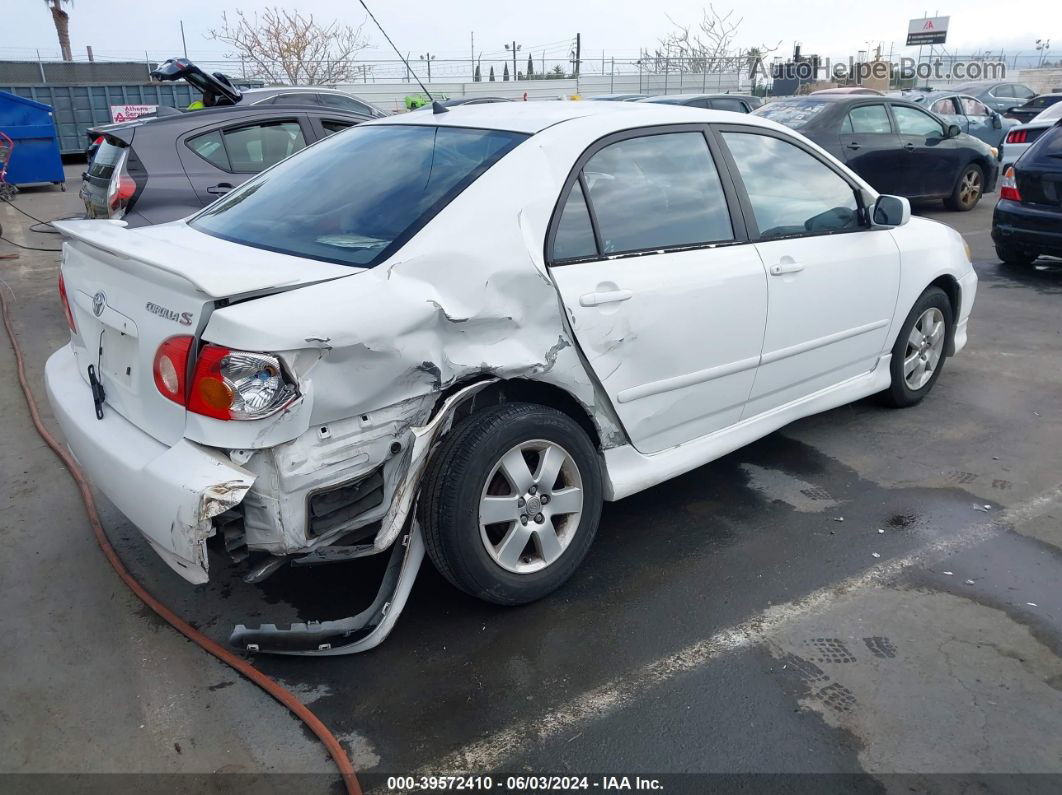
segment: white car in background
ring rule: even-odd
[[[331,136],[252,179],[190,219],[132,230],[113,220],[57,222],[65,238],[59,290],[72,339],[46,363],[48,395],[67,441],[88,475],[180,575],[197,584],[208,580],[206,538],[221,533],[229,551],[271,553],[277,562],[304,565],[391,551],[392,560],[374,605],[350,619],[236,629],[231,641],[244,650],[340,655],[373,647],[386,635],[404,604],[424,552],[453,585],[481,599],[508,606],[538,600],[568,580],[589,550],[605,500],[619,500],[716,459],[799,418],[878,393],[893,406],[913,406],[932,389],[947,357],[964,348],[977,279],[961,236],[943,224],[911,216],[907,199],[880,195],[843,164],[792,130],[760,117],[651,103],[494,103],[389,117]]]
[[[1048,129],[1055,125],[1062,117],[1062,101],[1047,108],[1028,122],[1011,128],[1008,132],[1002,144],[1000,174],[1004,173],[1007,167],[1015,163],[1028,148],[1033,143]]]

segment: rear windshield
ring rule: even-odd
[[[824,109],[831,103],[825,101],[810,99],[800,99],[767,103],[754,111],[755,115],[761,116],[794,129],[799,129],[807,125]]]
[[[506,131],[411,125],[380,125],[354,128],[333,136],[274,167],[203,211],[190,222],[195,229],[227,240],[259,248],[357,267],[371,267],[389,256],[480,175],[528,136]]]

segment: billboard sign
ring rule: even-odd
[[[910,20],[906,44],[908,46],[917,46],[931,44],[942,44],[946,42],[947,30],[950,17],[945,16]]]
[[[128,104],[124,105],[111,105],[110,110],[112,121],[118,123],[134,120],[142,116],[156,113],[159,105],[145,105]]]

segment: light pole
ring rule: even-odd
[[[426,61],[427,65],[427,71],[428,81],[431,82],[431,61],[435,59],[436,56],[429,53],[419,55],[420,60]]]
[[[513,68],[512,78],[514,81],[518,79],[517,60],[517,52],[522,49],[522,45],[519,44],[514,40],[511,44],[507,43],[504,46],[506,50],[512,50]]]

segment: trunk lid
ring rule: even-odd
[[[173,336],[192,335],[198,339],[212,311],[220,302],[266,294],[359,273],[358,269],[248,248],[201,233],[180,222],[133,230],[116,221],[67,221],[54,224],[65,237],[62,272],[77,331],[71,341],[82,379],[88,384],[88,366],[94,366],[105,389],[105,410],[113,410],[157,440],[171,446],[183,437],[186,408],[164,397],[154,384],[153,361],[161,342]]]

